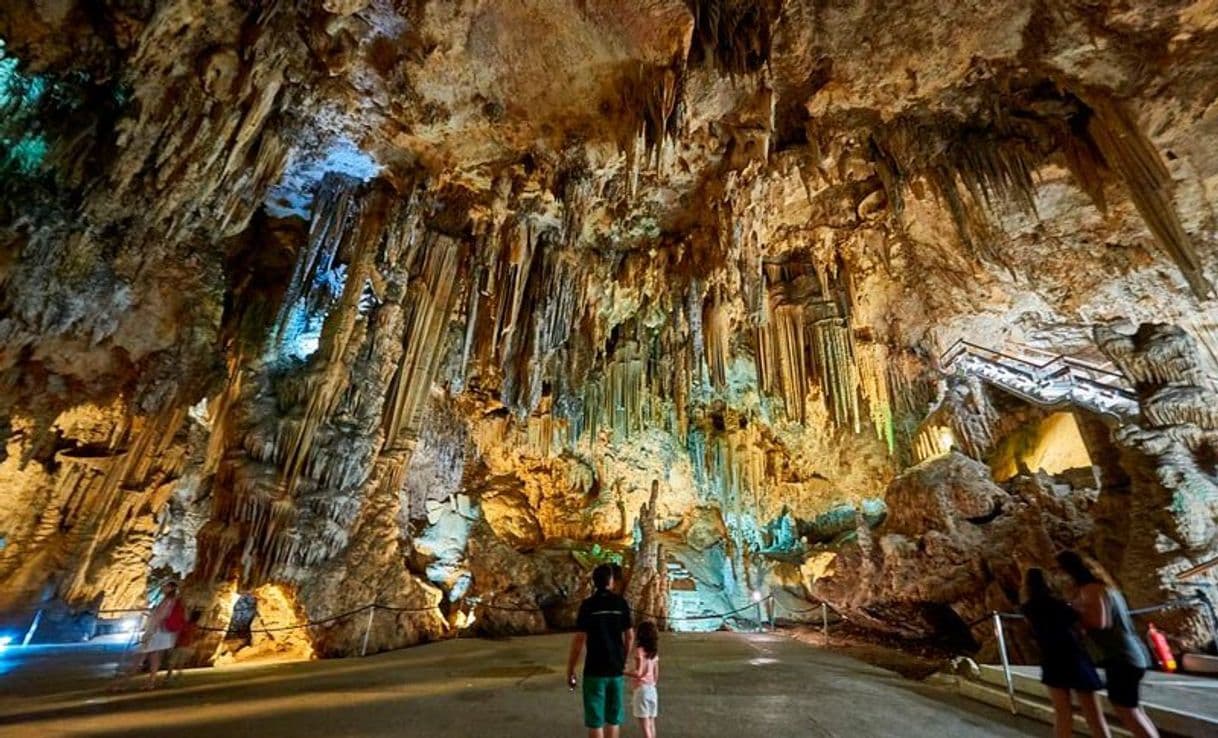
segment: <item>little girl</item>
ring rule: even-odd
[[[657,685],[659,673],[658,654],[658,628],[654,622],[645,621],[638,626],[635,647],[635,670],[625,674],[632,678],[633,691],[632,708],[645,738],[655,738],[656,734],[655,720],[658,714],[658,704]]]

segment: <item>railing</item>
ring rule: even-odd
[[[1177,579],[1188,579],[1197,576],[1217,567],[1218,567],[1218,556],[1210,559],[1177,574]]]
[[[382,610],[402,614],[430,613],[437,610],[438,605],[422,607],[397,607],[374,602],[329,617],[276,627],[243,629],[242,632],[257,633],[274,633],[327,625],[352,618],[366,612],[368,617],[365,623],[360,655],[366,657],[375,611]],[[762,613],[762,605],[773,602],[773,595],[769,595],[727,612],[682,616],[675,616],[635,610],[635,615],[665,621],[694,621],[716,619],[724,621],[733,616],[756,608],[759,627],[766,621]],[[522,607],[497,605],[493,603],[477,601],[470,603],[473,609],[481,608],[502,611],[536,613],[540,614],[552,609],[577,604],[565,597],[546,607]],[[143,631],[143,619],[152,608],[127,608],[123,609],[104,609],[91,612],[96,618],[109,613],[139,613],[141,620],[140,624],[132,633]],[[193,625],[195,631],[225,633],[232,631],[230,626]],[[34,621],[27,634],[22,645],[27,645],[32,637],[44,608],[30,609],[35,612]],[[826,605],[822,602],[821,609],[824,620],[824,632],[828,634],[828,623]]]
[[[1122,374],[1113,370],[1063,355],[1052,355],[1043,363],[958,339],[938,358],[941,370],[948,372],[958,369],[989,382],[1030,402],[1043,405],[1067,403],[1081,405],[1122,420],[1136,417],[1139,411],[1137,399]],[[1035,349],[1039,353],[1050,353]]]
[[[1026,366],[1030,372],[1040,375],[1051,374],[1064,367],[1092,377],[1093,381],[1104,381],[1110,384],[1125,384],[1125,376],[1118,371],[1068,356],[1029,346],[1020,346],[1021,350],[1043,354],[1050,358],[1039,364],[1030,359],[980,345],[962,338],[957,340],[940,355],[940,365],[945,366],[951,363],[963,353],[973,353]]]
[[[1203,590],[1199,589],[1192,595],[1156,605],[1129,610],[1131,615],[1139,616],[1167,610],[1186,608],[1196,608],[1202,611],[1209,628],[1211,637],[1218,640],[1218,617],[1215,613],[1214,604]],[[970,625],[975,626],[987,619],[991,619],[994,627],[1011,713],[1017,715],[1017,703],[1003,624],[1004,620],[1021,620],[1026,618],[1020,613],[993,611],[989,615],[974,621]]]

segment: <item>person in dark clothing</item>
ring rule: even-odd
[[[1138,636],[1125,598],[1112,579],[1099,564],[1074,551],[1063,551],[1057,555],[1057,563],[1073,580],[1079,591],[1073,603],[1092,642],[1100,652],[1100,664],[1105,670],[1109,700],[1122,724],[1137,738],[1160,738],[1157,729],[1139,703],[1140,683],[1150,665],[1150,653]]]
[[[1041,569],[1029,568],[1024,577],[1025,600],[1020,609],[1030,625],[1041,654],[1042,683],[1048,688],[1055,713],[1055,737],[1070,738],[1073,734],[1072,693],[1077,696],[1080,708],[1093,736],[1106,738],[1111,735],[1095,693],[1104,686],[1082,643],[1080,616],[1070,605],[1052,592]]]
[[[578,633],[574,636],[569,653],[567,676],[569,686],[574,689],[577,683],[575,669],[581,654],[585,651],[582,691],[585,723],[590,738],[618,738],[620,725],[625,720],[623,673],[634,636],[631,610],[626,600],[613,591],[614,581],[611,565],[601,564],[593,570],[594,593],[580,604],[577,621]]]

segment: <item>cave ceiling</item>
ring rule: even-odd
[[[289,582],[310,612],[341,601],[355,608],[373,584],[409,599],[488,589],[500,559],[554,540],[628,541],[645,502],[654,526],[690,545],[723,532],[740,550],[761,549],[764,527],[788,514],[805,521],[875,499],[907,465],[940,386],[939,355],[961,337],[992,349],[1017,345],[1099,361],[1095,325],[1159,322],[1185,325],[1213,353],[1218,131],[1218,1],[1008,0],[945,3],[934,0],[213,0],[8,0],[0,9],[0,430],[9,430],[0,481],[17,491],[0,508],[0,580],[27,595],[41,587],[39,569],[11,551],[43,550],[62,597],[76,603],[114,585],[101,556],[131,550],[123,592],[142,592],[129,572],[151,569],[244,587]],[[28,516],[33,507],[83,515],[108,537],[89,546]],[[144,507],[115,492],[152,490]]]

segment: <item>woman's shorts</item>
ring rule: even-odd
[[[655,718],[658,714],[658,695],[656,686],[652,684],[642,684],[634,690],[632,700],[632,709],[634,718]]]
[[[1139,667],[1119,663],[1105,665],[1105,673],[1109,700],[1112,704],[1129,708],[1135,708],[1139,706],[1139,687],[1146,670]]]

